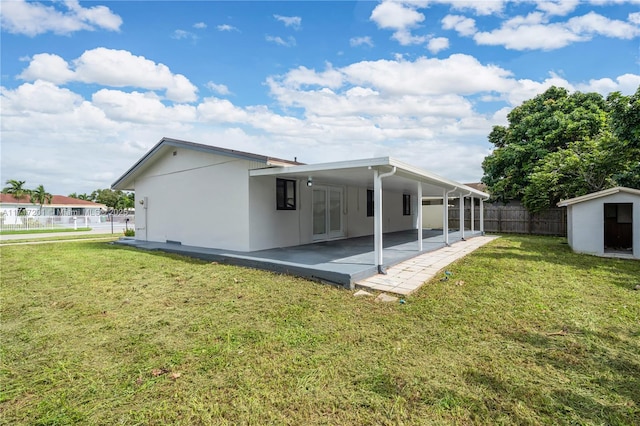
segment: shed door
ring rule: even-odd
[[[605,249],[618,250],[632,250],[632,233],[633,203],[604,203],[604,216],[605,220],[604,227],[604,245]]]

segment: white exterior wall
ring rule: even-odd
[[[136,208],[136,239],[161,242],[172,241],[186,245],[244,251],[249,251],[249,203],[248,170],[257,166],[250,161],[186,149],[176,148],[175,156],[170,152],[160,158],[135,180]],[[138,201],[146,199],[145,208]]]
[[[260,250],[269,248],[293,246],[311,242],[301,236],[301,215],[306,214],[311,215],[310,207],[311,203],[304,202],[309,196],[303,193],[307,188],[305,183],[303,188],[300,181],[296,181],[296,200],[297,206],[296,210],[276,210],[276,177],[270,176],[251,178],[249,194],[250,202],[249,228],[250,236],[250,250]]]
[[[312,224],[312,187],[307,187],[306,180],[297,180],[297,210],[276,210],[276,178],[271,176],[250,178],[250,250],[257,250],[313,243]],[[367,188],[347,186],[341,186],[343,193],[342,223],[345,237],[356,237],[374,234],[373,217],[366,217]],[[412,215],[406,217],[402,213],[402,193],[383,191],[383,232],[391,232],[412,229],[415,225],[415,200],[412,200]],[[323,182],[314,180],[314,186],[326,186]]]
[[[633,203],[633,226],[632,230],[633,242],[633,257],[640,259],[640,197],[626,193],[618,193],[612,195],[578,203],[568,206],[568,242],[574,251],[587,254],[604,255],[604,203]]]

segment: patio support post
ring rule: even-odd
[[[422,207],[422,187],[421,182],[417,182],[417,220],[418,242],[418,250],[421,252],[423,249],[422,220],[423,222]]]
[[[374,241],[375,263],[377,267],[378,273],[385,274],[383,267],[383,240],[382,233],[383,224],[382,215],[383,211],[382,198],[382,179],[396,173],[396,167],[394,166],[391,172],[380,174],[378,170],[374,170]]]
[[[481,198],[480,197],[479,209],[479,213],[480,231],[483,236],[484,234],[484,214],[483,201],[485,201]]]
[[[464,229],[464,196],[462,192],[460,192],[459,197],[459,220],[460,226],[459,224],[460,236],[461,240],[465,240]]]
[[[448,235],[448,193],[446,189],[444,189],[443,192],[443,236],[445,245],[449,246]]]
[[[471,196],[470,199],[471,210],[470,213],[471,224],[470,227],[471,235],[473,235],[475,226],[474,224],[475,218],[475,213],[474,211],[475,207],[475,203],[474,205],[475,200],[473,196]]]
[[[383,248],[382,239],[382,198],[381,181],[378,170],[374,170],[374,242],[375,264],[379,269],[382,262],[382,246]]]

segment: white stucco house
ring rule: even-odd
[[[640,190],[623,187],[617,187],[558,202],[558,207],[567,207],[567,234],[568,242],[574,251],[601,256],[622,257],[640,259]]]
[[[73,220],[74,217],[85,217],[87,222],[91,223],[100,221],[101,210],[106,209],[106,205],[85,200],[76,199],[71,197],[60,195],[52,195],[50,202],[42,205],[33,202],[27,194],[24,198],[16,199],[12,194],[0,194],[0,217],[2,220],[2,224],[13,225],[21,225],[24,221],[25,216],[33,219],[46,217],[58,223]]]
[[[486,193],[387,157],[317,164],[306,164],[239,151],[167,138],[163,138],[112,185],[113,189],[135,191],[136,202],[135,217],[136,239],[247,252],[273,248],[294,246],[335,239],[374,235],[376,258],[382,265],[382,240],[383,233],[422,228],[421,201],[423,197],[440,197],[446,206],[448,197],[473,197],[482,200],[489,197]],[[446,209],[443,209],[443,237],[448,239]]]

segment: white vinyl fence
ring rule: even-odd
[[[135,229],[134,219],[134,215],[99,215],[77,216],[49,216],[27,215],[5,215],[0,215],[0,231],[18,231],[41,230],[72,229],[91,228],[92,230],[101,229],[107,232],[111,230],[115,232],[121,232],[126,229]]]

